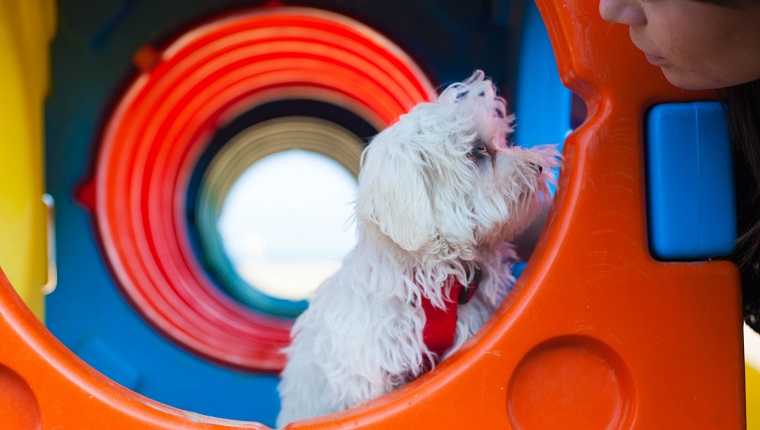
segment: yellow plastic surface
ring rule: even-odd
[[[746,365],[745,372],[747,395],[746,402],[747,410],[747,430],[760,430],[760,372],[749,365]]]
[[[41,199],[44,192],[43,123],[43,103],[49,84],[49,59],[48,46],[55,28],[55,6],[53,0],[0,0],[0,93],[3,99],[0,105],[0,128],[2,135],[0,142],[0,265],[24,300],[38,318],[42,319],[44,314],[44,302],[41,289],[47,280],[46,208]]]
[[[755,332],[745,324],[744,330],[745,364],[746,408],[748,430],[760,430],[760,334]]]

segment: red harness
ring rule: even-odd
[[[428,298],[423,295],[421,301],[422,308],[426,317],[426,322],[423,332],[423,339],[425,344],[431,352],[435,353],[440,358],[453,345],[456,332],[457,310],[458,305],[468,303],[471,299],[477,287],[480,277],[480,272],[476,271],[474,275],[473,280],[466,288],[454,277],[450,277],[446,282],[452,284],[448,296],[444,296],[444,303],[445,307],[443,309],[435,307]]]

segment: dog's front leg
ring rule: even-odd
[[[514,238],[512,242],[521,261],[526,261],[530,258],[539,238],[553,205],[553,201],[549,199],[541,201],[541,206],[530,225],[522,232]]]

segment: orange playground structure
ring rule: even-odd
[[[567,138],[555,205],[540,242],[508,300],[484,328],[456,354],[413,383],[367,405],[336,414],[291,424],[291,429],[392,429],[415,428],[444,429],[677,429],[742,429],[746,427],[745,390],[739,275],[735,266],[727,261],[664,262],[653,259],[648,246],[644,162],[643,112],[657,103],[711,99],[711,94],[684,92],[673,87],[633,49],[624,27],[604,23],[598,15],[598,0],[536,1],[548,30],[563,83],[587,103],[588,119]],[[0,276],[0,422],[3,429],[195,429],[268,428],[261,424],[207,417],[166,406],[122,387],[86,365],[52,335],[27,306],[5,276]],[[34,276],[7,273],[25,297],[44,271],[45,253],[29,257],[39,263]],[[29,202],[30,224],[17,231],[44,232],[44,205]],[[42,58],[49,34],[43,31],[16,52]],[[35,80],[22,105],[32,110],[40,107],[45,79]],[[34,179],[3,167],[0,171],[0,185],[20,185]],[[48,3],[40,1],[14,7],[6,0],[0,5],[1,21],[6,24],[21,8]],[[24,250],[24,243],[42,240],[33,235],[13,237],[14,243],[3,245],[3,253]],[[39,183],[19,196],[17,200],[37,202],[42,191]],[[34,164],[39,154],[30,154],[28,163]],[[31,68],[41,64],[24,60]]]

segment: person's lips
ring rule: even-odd
[[[656,66],[664,66],[666,62],[665,58],[658,56],[645,52],[644,53],[646,58],[648,62]]]
[[[660,56],[649,53],[647,49],[643,49],[643,46],[647,44],[641,43],[640,39],[637,34],[635,34],[632,26],[630,36],[632,42],[637,49],[643,52],[648,62],[656,66],[665,66],[666,62],[665,58]]]

